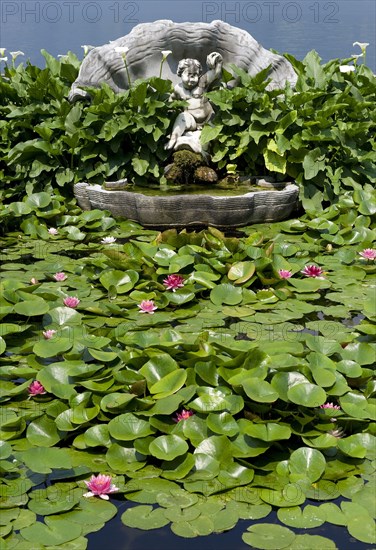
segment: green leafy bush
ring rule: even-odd
[[[271,174],[280,179],[291,177],[301,185],[303,205],[309,210],[320,208],[322,203],[335,202],[344,190],[359,190],[363,188],[369,193],[376,179],[376,145],[375,141],[376,119],[376,79],[371,70],[364,65],[358,66],[355,72],[348,74],[340,73],[340,60],[333,60],[323,65],[317,53],[312,50],[301,63],[290,55],[286,55],[299,76],[294,90],[288,86],[283,90],[267,91],[267,69],[252,78],[244,71],[231,67],[239,78],[239,83],[234,89],[222,89],[207,94],[217,110],[214,125],[204,127],[202,139],[205,143],[213,142],[213,161],[224,167],[229,163],[236,162],[238,170],[254,175]]]

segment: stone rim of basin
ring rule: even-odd
[[[239,227],[258,223],[282,221],[291,215],[298,207],[299,187],[293,183],[288,183],[281,189],[269,189],[248,192],[239,195],[215,196],[210,194],[210,188],[206,194],[147,195],[137,192],[123,190],[108,190],[97,184],[91,185],[85,182],[81,182],[74,185],[74,194],[80,207],[84,210],[96,209],[109,210],[114,217],[126,218],[148,227],[164,227],[162,228],[208,225],[221,228]]]

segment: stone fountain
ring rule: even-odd
[[[69,100],[73,102],[82,99],[91,99],[84,87],[100,87],[104,82],[116,92],[126,91],[132,81],[157,75],[161,66],[161,52],[169,51],[168,60],[163,66],[163,77],[172,80],[175,89],[170,99],[184,99],[187,103],[186,109],[176,118],[165,148],[173,153],[181,149],[187,149],[202,156],[204,172],[209,174],[209,181],[213,181],[213,171],[209,166],[211,152],[201,146],[200,137],[202,126],[210,121],[214,110],[204,93],[216,85],[220,85],[223,65],[233,64],[253,75],[270,66],[268,89],[278,89],[284,87],[285,83],[295,84],[296,76],[289,62],[284,58],[265,49],[248,33],[221,21],[209,23],[176,23],[166,20],[137,25],[128,35],[110,43],[91,50],[83,62],[78,76],[70,91]],[[261,178],[258,184],[266,186],[265,190],[247,191],[241,194],[216,196],[208,186],[206,192],[150,195],[127,190],[127,181],[109,182],[103,186],[80,182],[73,187],[79,206],[85,210],[96,208],[109,210],[114,216],[125,217],[146,226],[170,227],[200,225],[209,225],[226,228],[265,222],[279,221],[289,216],[296,208],[298,197],[298,187],[292,182],[274,184]],[[126,52],[126,66],[119,52]],[[226,84],[233,87],[237,80],[234,76],[234,81]],[[173,163],[166,167],[166,178]],[[255,178],[250,178],[250,183],[254,183]]]

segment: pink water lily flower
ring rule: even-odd
[[[56,228],[52,227],[48,229],[48,233],[51,235],[56,235],[58,234],[58,230]]]
[[[168,276],[167,277],[167,278],[163,280],[163,284],[165,285],[167,290],[172,290],[172,292],[175,292],[178,288],[182,288],[184,285],[184,279],[181,275],[173,274]]]
[[[28,390],[28,391],[31,397],[32,396],[41,395],[46,393],[46,391],[44,387],[39,381],[35,380],[29,385]]]
[[[146,313],[153,314],[154,312],[157,308],[155,305],[153,300],[143,300],[138,306],[140,309],[140,313]]]
[[[89,491],[82,496],[87,497],[98,496],[102,499],[107,500],[109,499],[108,493],[109,494],[116,492],[119,490],[112,482],[112,476],[108,475],[99,474],[98,476],[92,475],[89,481],[84,481]]]
[[[67,296],[63,301],[64,305],[71,308],[76,308],[80,302],[80,300],[76,297]]]
[[[329,409],[340,410],[340,406],[338,405],[336,405],[330,402],[320,405],[320,408],[323,409]]]
[[[282,270],[278,270],[278,275],[279,273],[280,278],[284,279],[288,279],[288,278],[292,277],[292,272],[288,270],[280,269]]]
[[[48,339],[46,340],[53,338],[57,331],[52,329],[48,330],[47,330],[42,333],[45,339]]]
[[[34,285],[37,284],[38,284],[39,281],[34,277],[33,276],[30,280],[30,283]]]
[[[185,420],[192,416],[194,414],[193,411],[182,409],[181,413],[177,413],[175,418],[174,419],[175,422],[179,422],[183,420]]]
[[[303,274],[307,276],[307,277],[318,278],[325,278],[321,276],[325,273],[324,272],[321,268],[315,265],[311,264],[311,265],[304,266],[306,267],[300,272]]]
[[[67,277],[65,273],[63,272],[58,272],[54,274],[53,277],[57,282],[61,282],[67,279]]]
[[[375,260],[376,258],[376,249],[368,248],[358,253],[363,258],[367,260]]]

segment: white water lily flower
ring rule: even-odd
[[[339,68],[340,72],[343,73],[350,73],[355,71],[355,67],[353,66],[345,65],[341,65]]]
[[[114,48],[114,50],[115,52],[121,54],[123,56],[124,56],[129,52],[129,48],[125,46],[124,47],[118,46]]]
[[[170,50],[165,50],[161,51],[161,53],[163,58],[163,62],[171,53],[172,55],[172,51]]]
[[[24,52],[20,51],[15,51],[13,52],[9,52],[12,57],[12,60],[15,60],[18,56],[22,55],[23,56],[25,55]]]
[[[101,241],[102,244],[111,244],[115,242],[116,242],[116,238],[115,238],[112,236],[107,236],[109,237],[104,237]]]
[[[85,57],[89,52],[90,51],[95,48],[95,46],[89,45],[81,45],[81,48],[83,48],[84,52]]]

